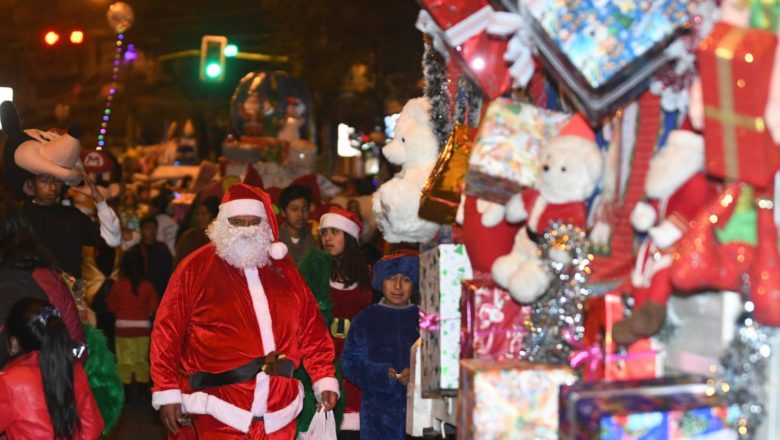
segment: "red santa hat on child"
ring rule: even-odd
[[[350,211],[335,207],[332,207],[327,213],[323,214],[320,220],[319,229],[328,228],[332,228],[340,230],[350,235],[359,241],[363,228],[362,221],[358,215]]]
[[[278,225],[273,209],[270,195],[259,188],[242,183],[238,183],[230,187],[223,196],[219,207],[218,220],[226,220],[232,217],[239,216],[256,216],[266,220],[269,224],[272,231],[274,243],[271,245],[270,256],[274,259],[279,260],[283,258],[287,255],[287,246],[283,243],[279,241]]]

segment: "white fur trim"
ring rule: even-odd
[[[694,175],[704,169],[704,141],[702,136],[686,130],[672,130],[667,138],[666,145],[651,161],[645,184],[645,192],[648,197],[655,199],[665,199],[669,197]]]
[[[255,388],[254,390],[252,406],[250,411],[253,416],[259,417],[264,415],[267,410],[267,402],[270,389],[270,377],[265,373],[261,371],[256,375]]]
[[[664,220],[659,225],[652,228],[648,232],[660,249],[665,249],[677,242],[682,237],[683,233],[674,223],[668,220]]]
[[[271,244],[270,255],[272,259],[278,260],[282,259],[288,254],[288,249],[287,245],[282,242],[275,242]]]
[[[630,215],[630,221],[635,230],[641,232],[646,232],[654,225],[658,217],[657,213],[653,206],[640,200],[635,206]]]
[[[304,394],[303,385],[298,381],[298,393],[295,399],[285,407],[279,410],[264,414],[264,426],[266,434],[270,434],[283,428],[296,419],[302,410]]]
[[[360,431],[360,421],[359,412],[348,412],[350,413],[344,412],[342,422],[340,428],[341,430],[354,431]]]
[[[130,320],[118,319],[115,323],[115,328],[151,328],[151,324],[149,320]]]
[[[321,400],[321,396],[324,391],[331,391],[339,395],[339,384],[337,379],[333,377],[323,377],[313,383],[313,388],[315,397],[319,403]]]
[[[266,211],[262,202],[254,199],[237,199],[219,205],[218,219],[227,219],[236,216],[241,216],[248,215],[257,216],[263,218],[267,218]]]
[[[355,223],[343,216],[332,213],[326,213],[321,218],[319,227],[320,229],[327,228],[334,228],[342,231],[350,235],[359,241],[360,229],[359,225]]]
[[[152,393],[152,405],[155,410],[159,410],[160,407],[164,405],[182,403],[182,392],[178,389],[168,389],[170,390],[157,391]]]
[[[191,414],[207,414],[224,424],[240,431],[244,433],[248,432],[252,422],[253,416],[251,412],[229,403],[215,396],[202,392],[197,392],[190,394],[184,394],[182,406],[185,412]]]
[[[255,314],[261,334],[264,351],[266,355],[271,352],[276,350],[275,340],[273,332],[272,319],[269,308],[268,301],[259,277],[259,273],[257,268],[246,268],[244,271],[252,301]]]
[[[331,279],[329,282],[329,286],[336,289],[341,290],[353,290],[357,287],[357,283],[353,283],[352,285],[348,286],[347,286],[340,282],[335,281]]]
[[[505,206],[499,204],[480,199],[477,199],[477,210],[481,215],[481,224],[485,227],[489,228],[494,227],[499,224],[504,217],[506,212]]]

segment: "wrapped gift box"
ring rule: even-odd
[[[589,0],[574,2],[562,0],[537,0],[528,4],[527,11],[531,25],[531,36],[541,55],[542,60],[556,79],[571,92],[570,96],[579,109],[596,124],[601,118],[638,95],[647,88],[650,76],[670,60],[664,49],[690,20],[689,2],[685,0],[661,0],[649,1],[629,0],[620,2]]]
[[[460,341],[459,337],[461,281],[472,276],[472,271],[464,246],[460,244],[441,244],[435,248],[422,253],[420,257],[421,331],[422,347],[422,394],[427,397],[456,394],[458,384]]]
[[[523,306],[512,299],[509,292],[497,286],[487,275],[478,279],[463,281],[463,293],[461,299],[461,358],[466,359],[472,358],[484,360],[494,360],[519,359],[526,334],[525,320],[530,314],[530,306]]]
[[[458,439],[494,439],[519,440],[530,439],[541,440],[558,438],[558,414],[559,386],[573,384],[577,377],[570,369],[563,367],[537,365],[516,361],[498,361],[464,360],[460,362],[462,370],[460,392],[458,402]]]
[[[585,330],[582,342],[582,352],[597,353],[587,349],[599,344],[603,358],[592,364],[598,366],[594,369],[589,366],[591,359],[583,358],[583,379],[588,380],[605,379],[610,380],[648,379],[661,376],[663,372],[663,363],[664,357],[659,345],[654,338],[639,339],[627,347],[620,347],[614,342],[611,334],[613,325],[625,317],[625,308],[622,296],[619,292],[610,292],[602,296],[592,297],[587,300],[586,306]]]
[[[778,37],[772,32],[755,29],[741,29],[719,21],[699,46],[698,61],[702,84],[705,124],[704,128],[706,167],[709,174],[731,180],[741,180],[753,185],[766,186],[772,182],[780,159],[779,149],[772,140],[765,123],[764,118]]]
[[[493,101],[488,108],[480,127],[469,161],[469,168],[466,180],[466,194],[497,203],[504,204],[524,187],[533,187],[540,172],[538,157],[540,147],[549,140],[557,136],[561,129],[570,120],[570,115],[541,109],[531,105],[504,98],[500,98]]]
[[[714,390],[703,377],[681,377],[631,381],[616,381],[582,382],[561,387],[559,413],[561,438],[574,440],[607,439],[694,439],[698,438],[737,439],[736,432],[731,428],[737,417],[736,409],[729,408],[714,395]]]
[[[470,153],[475,130],[470,127],[458,124],[453,131],[423,189],[418,214],[421,218],[443,224],[454,224],[458,207],[461,201],[461,196]]]
[[[410,351],[410,380],[407,389],[406,424],[406,433],[411,436],[419,437],[423,437],[423,429],[431,427],[433,423],[432,405],[433,401],[422,397],[421,386],[421,340],[418,339],[412,347]]]

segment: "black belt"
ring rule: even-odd
[[[530,240],[538,245],[542,245],[544,243],[545,239],[543,234],[536,234],[536,233],[532,231],[530,227],[526,226],[526,229],[527,235]]]
[[[292,378],[295,367],[294,363],[284,355],[273,351],[266,356],[257,358],[243,365],[221,373],[197,372],[190,376],[190,386],[194,390],[230,385],[251,380],[261,371],[265,372],[268,376],[279,376]]]

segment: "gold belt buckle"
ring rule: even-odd
[[[334,318],[330,327],[331,335],[335,338],[339,338],[343,339],[347,336],[351,323],[349,319],[343,318]],[[339,330],[339,322],[343,322],[343,330]]]

